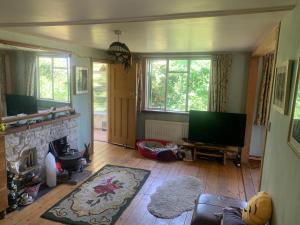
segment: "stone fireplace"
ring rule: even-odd
[[[31,129],[30,128],[26,130],[5,135],[5,148],[7,164],[9,170],[17,174],[33,169],[37,170],[40,174],[41,177],[44,177],[45,169],[45,158],[49,150],[49,143],[52,141],[66,136],[71,148],[78,148],[77,144],[78,140],[77,131],[78,125],[77,118],[71,118],[73,119],[64,120],[52,123],[52,124],[41,126]]]
[[[27,173],[32,171],[36,169],[37,169],[37,152],[35,147],[33,148],[26,149],[21,152],[18,165],[19,169],[18,174],[23,175],[27,174]]]

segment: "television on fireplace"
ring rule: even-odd
[[[188,137],[189,141],[194,142],[199,142],[207,144],[226,146],[230,146],[243,147],[244,145],[245,130],[246,124],[246,114],[229,113],[219,112],[215,112],[199,111],[191,110],[189,113],[189,133]]]
[[[25,114],[32,114],[37,113],[38,109],[37,105],[37,101],[35,97],[31,96],[17,95],[6,95],[6,100],[7,116],[13,116],[15,115],[24,113]]]

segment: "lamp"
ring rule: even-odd
[[[122,32],[119,30],[115,30],[114,32],[117,36],[118,37],[118,41],[111,43],[108,50],[108,54],[109,54],[114,56],[116,61],[122,63],[124,67],[125,70],[129,70],[129,69],[131,65],[131,54],[129,49],[126,44],[119,42],[119,34],[120,36]]]

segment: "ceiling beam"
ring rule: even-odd
[[[122,23],[145,22],[167,20],[187,19],[196,18],[218,17],[222,16],[243,15],[251,14],[266,13],[278,12],[283,11],[289,11],[294,9],[296,5],[286,5],[284,6],[269,7],[257,8],[241,9],[231,10],[226,10],[210,11],[198,12],[182,13],[159,15],[152,16],[134,17],[115,18],[105,19],[98,19],[82,20],[64,21],[42,22],[6,22],[0,23],[0,27],[23,27],[46,26],[57,26],[84,25],[105,24]]]
[[[56,48],[42,47],[44,46],[35,45],[24,43],[14,41],[4,40],[0,39],[0,46],[4,46],[3,47],[7,46],[8,48],[11,47],[15,48],[17,51],[20,47],[20,50],[25,49],[33,51],[38,51],[47,52],[56,53],[69,54],[69,55],[73,53],[70,51],[65,50]]]

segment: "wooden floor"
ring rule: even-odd
[[[94,134],[94,140],[97,141],[107,142],[108,138],[108,131],[106,130],[99,129],[95,129],[93,130]]]
[[[259,191],[260,177],[260,161],[254,160],[250,160],[248,165],[243,165],[242,170],[244,186],[245,186],[245,193],[246,199],[249,199]]]
[[[151,174],[147,181],[131,203],[129,207],[125,210],[115,225],[187,225],[191,222],[192,212],[186,212],[174,219],[160,219],[153,216],[147,211],[147,205],[150,199],[150,195],[155,191],[155,189],[167,179],[182,175],[191,175],[197,177],[202,181],[205,192],[225,195],[245,200],[245,189],[250,189],[254,186],[244,187],[242,177],[242,173],[240,168],[236,167],[230,162],[225,166],[215,162],[203,160],[195,162],[181,162],[164,163],[146,159],[140,156],[136,150],[125,149],[121,147],[101,142],[95,142],[95,152],[91,165],[87,168],[94,173],[106,164],[113,164],[146,169],[151,170]],[[20,211],[16,211],[7,215],[5,219],[0,221],[0,225],[14,225],[18,224],[27,225],[38,225],[61,224],[48,220],[40,218],[40,215],[75,188],[77,186],[60,185],[44,196],[39,199],[31,205]],[[250,175],[246,180],[253,179]]]

